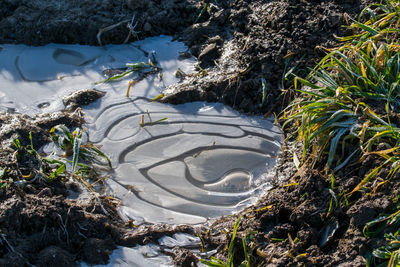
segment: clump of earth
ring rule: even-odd
[[[346,23],[345,13],[355,18],[366,5],[374,1],[339,0],[333,1],[243,1],[184,1],[88,1],[24,1],[5,0],[0,7],[0,43],[39,45],[51,43],[76,43],[93,45],[130,42],[147,37],[165,34],[182,41],[189,47],[188,53],[198,59],[198,75],[183,75],[182,82],[168,88],[163,101],[174,104],[196,101],[222,102],[244,113],[266,115],[280,112],[294,96],[289,84],[282,77],[284,70],[298,65],[302,69],[313,66],[324,53],[319,47],[330,47],[336,44],[335,35],[343,37],[348,29],[340,27]],[[0,192],[0,263],[19,267],[26,264],[71,266],[76,261],[84,261],[90,264],[106,263],[111,252],[117,246],[134,246],[155,241],[162,236],[182,232],[201,235],[207,249],[217,248],[221,259],[227,258],[224,247],[231,238],[226,231],[232,228],[237,216],[223,217],[208,227],[157,225],[146,225],[135,227],[122,221],[115,212],[116,202],[110,198],[98,199],[89,197],[79,201],[65,198],[69,192],[81,190],[78,185],[61,176],[51,183],[38,180],[22,188],[16,185]],[[392,179],[384,190],[373,197],[355,195],[347,208],[338,212],[328,221],[326,217],[330,196],[330,179],[319,167],[299,174],[291,158],[293,148],[286,143],[273,182],[274,188],[254,206],[243,211],[239,234],[252,228],[257,247],[251,256],[254,262],[272,266],[288,266],[293,264],[341,266],[365,266],[364,256],[384,240],[377,238],[367,240],[362,234],[362,228],[366,223],[392,207],[389,198],[398,195],[398,178]],[[83,122],[78,107],[98,98],[91,93],[86,96],[78,95],[68,99],[68,108],[61,112],[30,117],[3,111],[0,116],[0,166],[14,172],[19,168],[12,155],[14,151],[12,140],[17,137],[23,145],[29,144],[29,131],[33,134],[34,143],[39,146],[49,141],[48,130],[55,125],[80,126]],[[378,161],[374,156],[337,173],[336,182],[346,190],[353,188]],[[178,249],[173,252],[177,265],[193,264],[197,257],[182,257],[186,252]],[[301,175],[301,187],[281,187],[296,175]],[[298,237],[299,242],[272,242]],[[306,253],[307,257],[291,257],[290,253],[296,255]],[[111,25],[116,25],[110,30],[104,30]]]

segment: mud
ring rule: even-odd
[[[165,35],[172,35],[183,30],[188,25],[194,22],[201,7],[197,1],[184,0],[176,1],[145,1],[123,0],[94,2],[90,0],[61,2],[56,0],[45,1],[41,0],[30,1],[26,0],[19,1],[11,0],[4,0],[0,9],[0,43],[23,43],[29,45],[42,45],[50,43],[73,43],[98,45],[97,36],[99,30],[120,23],[114,30],[104,32],[101,36],[102,44],[115,43],[120,44],[127,39],[129,32],[127,24],[131,22],[133,16],[136,16],[132,26],[136,26],[128,41],[132,42],[137,38],[141,39],[148,36]]]
[[[302,69],[313,66],[324,53],[322,47],[332,47],[335,43],[334,35],[343,36],[346,32],[339,26],[345,23],[344,13],[351,14],[358,14],[367,3],[356,1],[218,1],[220,4],[206,22],[196,23],[186,29],[179,37],[190,47],[191,53],[199,58],[201,67],[216,66],[206,77],[197,77],[188,79],[174,87],[172,93],[167,95],[165,100],[175,104],[195,100],[220,101],[245,113],[266,113],[272,110],[279,111],[287,102],[293,92],[283,91],[291,83],[286,83],[282,78],[283,72],[297,65]],[[262,103],[261,77],[265,77],[267,84],[267,99]]]
[[[100,29],[123,22],[110,31],[103,31],[100,37],[103,44],[124,42],[129,34],[127,25],[135,14],[134,33],[128,40],[163,34],[172,35],[188,44],[190,53],[199,59],[199,72],[194,75],[183,75],[183,81],[169,88],[163,100],[174,104],[197,100],[220,101],[240,111],[255,114],[268,114],[281,111],[295,95],[289,83],[281,78],[285,70],[298,65],[298,73],[313,65],[324,53],[319,47],[332,47],[336,42],[334,36],[346,34],[344,13],[354,17],[371,1],[344,0],[326,1],[301,0],[297,1],[244,1],[210,1],[206,12],[201,13],[205,1],[99,1],[70,1],[62,4],[58,1],[21,1],[5,0],[0,7],[0,43],[23,43],[31,45],[40,45],[52,42],[63,43],[98,44],[97,36]],[[134,246],[155,241],[162,236],[182,232],[201,235],[206,249],[218,248],[218,258],[227,260],[226,246],[231,237],[231,229],[238,216],[242,216],[238,236],[249,235],[249,229],[253,230],[252,249],[249,253],[254,265],[273,266],[365,266],[365,256],[383,242],[383,237],[365,239],[362,233],[364,225],[384,212],[394,209],[393,201],[399,194],[399,176],[390,180],[374,195],[353,194],[347,203],[328,214],[331,195],[329,191],[331,184],[330,176],[317,164],[316,168],[298,171],[292,159],[294,148],[288,143],[283,148],[281,160],[274,179],[274,188],[254,206],[237,215],[220,218],[208,228],[194,228],[190,226],[146,225],[135,228],[112,215],[116,203],[110,198],[89,198],[85,202],[66,199],[67,193],[80,188],[64,176],[51,183],[41,181],[29,182],[24,187],[11,182],[9,189],[0,191],[0,263],[21,266],[28,263],[43,266],[52,265],[55,261],[62,266],[72,266],[73,262],[82,260],[92,264],[105,263],[112,249],[118,245]],[[29,144],[28,132],[32,132],[35,145],[40,146],[48,141],[48,131],[52,126],[62,123],[72,127],[82,124],[78,106],[100,97],[96,92],[89,91],[65,101],[69,111],[32,118],[10,112],[0,114],[0,166],[9,170],[9,177],[20,177],[20,167],[13,156],[12,138],[19,138],[24,146]],[[373,155],[360,163],[356,159],[334,176],[337,192],[351,191],[369,171],[382,162]],[[190,267],[197,258],[188,251],[177,249],[172,252],[177,265]],[[241,242],[237,237],[235,265],[244,259]],[[263,104],[261,77],[266,79],[267,95]],[[382,169],[378,176],[384,177],[388,170]],[[291,185],[294,180],[302,186]]]
[[[65,110],[69,110],[73,111],[78,109],[80,107],[94,102],[105,95],[105,93],[92,89],[87,89],[85,90],[80,90],[68,96],[63,99],[63,103],[65,106]]]

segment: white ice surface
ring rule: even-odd
[[[187,72],[193,71],[194,59],[177,60],[179,53],[188,49],[181,43],[171,41],[171,37],[160,36],[124,45],[108,45],[103,48],[91,46],[51,44],[45,46],[33,47],[22,45],[3,44],[0,53],[0,106],[2,110],[14,111],[31,115],[41,112],[51,112],[63,109],[62,98],[70,93],[79,89],[95,88],[94,83],[104,79],[102,72],[107,69],[125,67],[125,63],[142,62],[147,62],[148,60],[143,51],[149,52],[156,51],[157,57],[164,72],[163,80],[159,81],[153,77],[149,78],[136,88],[136,94],[145,97],[155,97],[165,86],[178,81],[174,74],[178,67]],[[116,85],[107,84],[98,86],[106,91],[113,91]],[[121,82],[126,87],[129,78]]]
[[[255,201],[259,195],[268,185],[268,170],[273,169],[280,147],[281,136],[280,129],[270,120],[264,120],[259,117],[246,117],[221,104],[213,104],[198,102],[175,106],[135,99],[127,101],[122,97],[117,100],[105,96],[98,108],[104,111],[95,113],[85,109],[89,119],[87,126],[90,131],[88,140],[101,144],[103,149],[110,155],[115,169],[115,178],[109,181],[110,190],[127,206],[120,209],[120,213],[124,218],[133,220],[138,224],[145,222],[188,223],[203,223],[207,218],[230,214],[244,208]],[[148,121],[146,110],[150,113],[153,121],[167,117],[166,122],[140,127],[140,121],[143,114]]]
[[[118,247],[110,256],[109,263],[105,265],[94,265],[97,267],[161,267],[174,266],[172,258],[168,256],[164,255],[160,253],[160,248],[155,245],[149,245],[145,246],[137,246],[133,248],[123,247]],[[90,266],[83,262],[79,265],[82,267],[88,267]]]
[[[258,196],[268,188],[268,171],[273,168],[279,151],[282,138],[280,128],[274,125],[272,120],[245,116],[221,104],[197,102],[174,106],[149,101],[161,93],[166,86],[178,82],[174,72],[179,68],[188,74],[194,72],[194,59],[178,59],[179,53],[187,49],[182,43],[172,42],[170,37],[160,36],[125,45],[110,45],[103,48],[78,45],[59,45],[53,44],[41,47],[30,47],[22,45],[1,45],[0,56],[0,109],[33,115],[40,112],[52,112],[63,108],[62,97],[80,89],[95,88],[106,93],[103,98],[85,107],[84,110],[89,141],[101,145],[102,149],[111,159],[115,169],[108,181],[108,192],[121,200],[123,205],[118,211],[125,220],[132,219],[136,224],[147,223],[195,224],[205,222],[208,218],[231,214],[255,202]],[[149,61],[146,54],[155,51],[159,66],[162,70],[162,80],[158,74],[147,75],[143,80],[134,84],[128,98],[126,92],[129,79],[137,79],[137,74],[117,82],[94,84],[105,78],[102,73],[106,70],[125,67],[126,63]],[[147,126],[141,127],[140,122],[143,118]],[[159,123],[150,123],[164,118],[169,118]]]
[[[164,236],[159,239],[158,242],[161,246],[170,248],[179,247],[187,247],[185,248],[194,247],[200,247],[201,245],[201,241],[199,237],[195,237],[191,235],[183,233],[177,233],[172,236],[172,237],[168,236]]]

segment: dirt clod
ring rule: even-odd
[[[172,252],[174,256],[173,257],[174,261],[176,262],[176,266],[188,266],[197,267],[197,263],[199,260],[194,254],[193,252],[187,249],[175,248]]]
[[[116,247],[113,241],[109,239],[105,240],[100,239],[96,238],[90,238],[85,241],[85,242],[81,251],[82,259],[89,264],[107,264],[108,262],[109,256]]]
[[[219,56],[218,48],[217,47],[216,43],[212,43],[205,48],[204,49],[200,54],[198,57],[198,59],[200,67],[205,68],[209,67],[214,65],[214,60],[216,60]]]
[[[59,267],[75,266],[74,257],[67,251],[59,247],[55,246],[50,246],[40,251],[38,255],[36,264],[40,267],[61,266]]]
[[[63,98],[63,102],[66,108],[66,110],[75,110],[79,107],[87,105],[94,102],[105,95],[105,93],[97,90],[92,89],[88,89],[86,90],[80,90],[71,94],[71,95],[67,96]]]

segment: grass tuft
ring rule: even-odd
[[[400,168],[400,46],[399,38],[400,28],[400,1],[388,0],[380,4],[373,4],[363,10],[357,20],[347,17],[353,35],[337,38],[343,43],[334,49],[324,49],[328,53],[306,77],[295,76],[294,85],[297,96],[283,113],[284,126],[293,132],[290,138],[295,137],[297,142],[303,145],[302,158],[297,160],[297,167],[311,163],[311,167],[322,163],[328,173],[332,173],[330,192],[332,196],[327,215],[331,214],[339,202],[337,198],[341,198],[347,203],[349,197],[357,192],[367,193],[373,196],[382,186],[394,177],[398,177]],[[374,250],[368,260],[369,266],[400,266],[399,210],[391,214],[380,217],[366,224],[363,234],[368,238],[381,234],[386,230],[386,244]],[[336,196],[334,190],[335,182],[333,174],[356,160],[360,162],[371,156],[382,158],[381,163],[365,175],[359,184],[353,188]],[[395,233],[387,233],[389,228],[395,229]],[[375,180],[379,176],[384,179]]]
[[[298,142],[303,144],[302,163],[309,157],[313,157],[313,164],[323,159],[327,169],[333,169],[337,171],[345,166],[355,155],[359,155],[362,159],[369,155],[377,155],[385,159],[385,165],[392,165],[391,177],[398,172],[400,166],[399,162],[400,128],[392,122],[392,117],[400,111],[400,58],[399,54],[400,44],[392,35],[399,32],[387,27],[395,27],[393,20],[399,21],[399,13],[393,13],[395,8],[398,12],[399,4],[394,1],[389,1],[386,5],[374,5],[363,11],[362,19],[367,11],[371,18],[364,22],[354,20],[351,26],[357,33],[351,37],[339,38],[346,43],[327,54],[310,73],[306,79],[296,76],[294,84],[299,95],[285,111],[284,116],[285,121],[284,128],[294,124]],[[362,188],[364,184],[378,173],[379,168],[371,172],[350,194],[355,192]],[[387,33],[384,39],[376,40],[376,36],[383,32]],[[380,149],[383,145],[386,149]]]
[[[236,221],[233,227],[233,230],[231,240],[229,244],[228,251],[228,260],[229,261],[225,262],[214,257],[211,257],[211,260],[207,260],[201,259],[200,261],[204,264],[211,267],[231,267],[236,266],[245,267],[249,267],[251,266],[250,259],[250,255],[248,252],[248,243],[250,238],[251,240],[252,235],[248,236],[250,237],[244,236],[242,238],[242,243],[244,255],[244,259],[240,265],[234,265],[235,247],[235,240],[238,228],[240,224],[241,217],[239,217]]]

